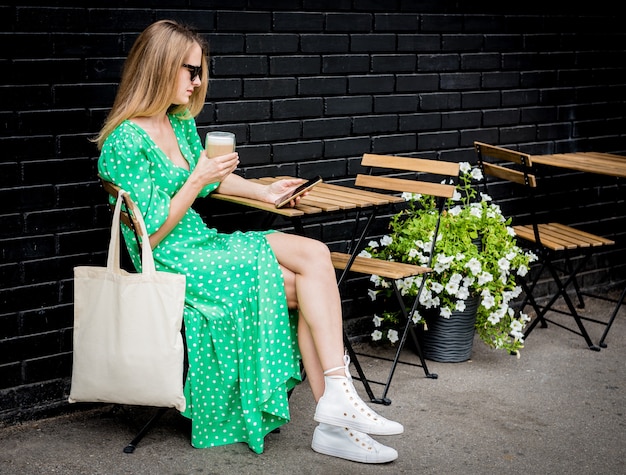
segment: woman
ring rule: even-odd
[[[341,307],[334,271],[326,245],[315,240],[273,231],[221,234],[208,227],[191,207],[196,198],[206,196],[213,191],[272,202],[297,186],[301,180],[282,180],[267,186],[251,182],[233,173],[239,162],[237,152],[208,159],[192,118],[201,111],[207,91],[207,47],[198,34],[172,21],[166,20],[151,24],[136,41],[127,58],[115,103],[96,141],[101,151],[98,167],[102,177],[129,191],[144,216],[158,270],[186,274],[187,286],[184,319],[189,361],[185,392],[187,408],[182,415],[192,419],[192,444],[196,447],[207,447],[245,441],[254,452],[262,452],[265,435],[289,420],[287,392],[300,381],[299,361],[301,356],[317,406],[314,419],[320,423],[313,436],[312,449],[322,453],[361,462],[382,463],[397,459],[397,451],[373,440],[366,434],[389,435],[402,433],[403,427],[376,414],[359,398],[351,382],[343,346]],[[131,236],[125,236],[135,266],[140,266],[138,251]]]

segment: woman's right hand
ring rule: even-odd
[[[211,183],[221,182],[235,170],[239,163],[239,157],[237,152],[230,153],[225,155],[218,156],[208,159],[206,153],[203,149],[191,176],[200,181],[202,187]]]

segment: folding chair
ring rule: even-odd
[[[534,194],[537,183],[530,155],[516,151],[479,142],[474,142],[475,150],[485,178],[484,184],[486,189],[488,183],[487,176],[500,180],[504,180],[523,186],[525,190],[524,210],[530,221],[526,224],[519,224],[512,227],[519,239],[526,241],[528,247],[532,249],[538,256],[537,270],[533,278],[526,282],[522,278],[522,285],[525,295],[521,305],[521,310],[530,302],[537,316],[525,330],[524,337],[528,336],[539,322],[545,328],[548,322],[582,336],[590,349],[599,351],[600,347],[592,343],[582,320],[591,320],[578,314],[567,291],[568,287],[573,286],[579,303],[579,308],[584,308],[583,294],[578,283],[577,276],[587,263],[596,249],[616,244],[611,240],[557,222],[541,223],[536,216],[538,211]],[[546,305],[539,305],[532,293],[544,271],[548,272],[556,286],[557,290],[550,298]],[[573,317],[578,331],[546,317],[548,310]],[[569,311],[557,309],[554,305],[561,296]],[[578,262],[574,266],[574,258],[578,258]]]
[[[344,342],[349,355],[371,401],[387,405],[391,403],[387,396],[406,339],[410,336],[421,365],[427,377],[434,379],[438,376],[429,372],[410,318],[417,308],[424,283],[419,287],[417,295],[408,309],[397,285],[397,280],[426,274],[432,272],[429,261],[426,267],[359,256],[363,241],[377,212],[373,209],[356,244],[352,243],[350,253],[331,252],[334,267],[341,272],[337,282],[340,286],[350,272],[367,275],[376,275],[389,281],[396,295],[404,325],[386,382],[382,383],[367,379],[347,335],[344,331]],[[429,181],[424,181],[427,176],[435,176],[440,182],[444,176],[449,179],[458,177],[460,168],[458,163],[454,163],[435,160],[368,154],[364,154],[361,164],[370,170],[370,175],[358,174],[354,185],[360,187],[395,192],[405,192],[431,195],[438,198],[438,210],[440,216],[447,199],[453,196],[455,185]],[[388,175],[395,173],[410,174],[414,179],[409,179],[391,176],[373,176],[373,169],[381,170]],[[382,396],[376,399],[369,382],[384,385]],[[437,224],[435,236],[439,233]],[[433,238],[433,251],[435,241]]]

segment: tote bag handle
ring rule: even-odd
[[[121,206],[124,201],[123,195],[131,196],[127,191],[120,189],[118,195],[112,221],[111,234],[107,262],[107,267],[111,272],[120,273],[120,244],[119,237],[121,232],[120,225]],[[145,223],[141,214],[133,201],[129,199],[127,205],[130,203],[131,211],[138,222],[140,226],[141,240],[142,244],[141,248],[142,258],[142,272],[148,276],[153,276],[156,271],[152,251],[149,242],[149,237]]]

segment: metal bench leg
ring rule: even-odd
[[[626,285],[625,287],[616,303],[616,305],[606,325],[605,329],[599,342],[599,346],[603,348],[608,347],[604,341],[610,329],[623,302],[626,295]]]
[[[157,411],[149,420],[140,431],[132,440],[123,450],[124,453],[133,453],[135,450],[137,445],[143,438],[146,434],[163,415],[170,408],[162,407],[157,410]]]
[[[358,375],[358,379],[361,381],[368,396],[370,400],[370,402],[375,403],[387,405],[391,405],[391,400],[384,397],[380,398],[375,397],[370,385],[370,381],[366,377],[350,341],[347,335],[344,330],[344,344],[345,346],[351,361],[356,369]]]
[[[545,313],[557,299],[559,295],[563,298],[569,310],[570,314],[573,318],[580,332],[579,334],[583,337],[589,348],[594,351],[600,351],[600,347],[594,344],[588,334],[584,326],[580,316],[576,310],[572,301],[568,295],[566,289],[573,280],[575,280],[576,273],[570,275],[563,284],[560,279],[556,270],[551,263],[548,263],[548,269],[558,287],[558,291],[551,300],[544,312]],[[575,272],[579,271],[586,259],[578,267]],[[561,326],[566,329],[568,327]]]

